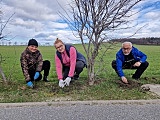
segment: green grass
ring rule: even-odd
[[[43,60],[47,59],[51,61],[51,68],[49,76],[49,80],[52,82],[47,83],[40,81],[36,83],[35,89],[31,89],[27,87],[21,70],[20,63],[20,55],[25,48],[25,46],[0,46],[0,53],[3,57],[1,64],[3,70],[9,82],[6,86],[2,81],[1,75],[0,77],[0,102],[33,102],[48,101],[71,100],[122,100],[127,99],[125,100],[146,99],[156,99],[160,97],[154,95],[149,92],[142,91],[137,87],[131,89],[127,89],[119,86],[117,82],[119,79],[114,71],[111,66],[111,62],[115,57],[116,52],[120,49],[120,45],[112,47],[115,48],[107,51],[104,57],[104,67],[107,69],[99,73],[95,83],[93,86],[89,86],[87,82],[87,72],[86,68],[82,73],[79,80],[71,83],[69,87],[61,88],[58,87],[58,82],[55,67],[54,57],[55,53],[55,48],[52,46],[40,46],[39,49],[43,55]],[[143,84],[153,83],[160,84],[160,51],[160,46],[150,46],[134,45],[142,51],[147,54],[148,58],[147,60],[150,64],[148,68],[144,73],[141,78],[140,83]],[[124,70],[125,73],[128,79],[130,79],[135,70]],[[85,55],[82,45],[75,45],[78,50]],[[97,61],[96,68],[100,67],[99,66]],[[103,54],[102,50],[99,54]]]

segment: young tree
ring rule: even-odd
[[[100,48],[104,41],[108,39],[107,33],[110,31],[114,32],[117,29],[122,25],[127,24],[128,22],[128,18],[132,16],[133,14],[131,10],[135,5],[141,1],[142,0],[73,0],[71,4],[70,5],[72,17],[69,13],[65,11],[67,15],[62,16],[68,24],[72,30],[77,32],[79,37],[81,41],[87,56],[88,64],[87,71],[88,69],[88,75],[89,85],[93,85],[95,80],[95,67],[96,57],[98,56]],[[86,39],[87,41],[87,46],[85,43]]]
[[[3,21],[2,18],[3,14],[1,10],[0,13],[0,41],[4,40],[6,36],[7,35],[3,35],[3,31],[8,23],[15,13],[10,16],[6,21]],[[7,83],[7,80],[3,71],[2,67],[3,57],[1,53],[0,54],[0,73],[4,82]]]

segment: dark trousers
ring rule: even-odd
[[[83,69],[85,66],[84,62],[80,61],[77,61],[76,64],[75,70],[75,74],[79,76],[79,75],[83,70]],[[66,79],[68,76],[70,69],[71,68],[67,66],[63,66],[63,79]]]
[[[135,67],[133,66],[136,61],[134,62],[129,62],[125,63],[122,65],[122,69],[136,69],[136,70],[132,77],[133,78],[137,79],[141,77],[142,73],[146,70],[149,64],[146,60],[144,63],[140,63],[142,64],[138,67]],[[112,67],[118,75],[119,77],[119,74],[117,70],[116,60],[113,60],[112,63]]]
[[[39,72],[44,71],[44,73],[43,77],[46,76],[46,78],[49,74],[50,66],[50,61],[47,60],[43,61],[42,70]],[[34,76],[36,71],[34,70],[30,70],[28,71],[32,82],[33,80],[34,82]],[[40,72],[40,76],[35,80],[38,81],[42,79],[42,75]]]

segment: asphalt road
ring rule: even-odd
[[[87,101],[83,102],[79,101],[68,102],[38,103],[31,103],[7,104],[0,104],[0,120],[160,120],[160,100],[149,101],[145,101],[141,100],[143,101],[91,101]]]

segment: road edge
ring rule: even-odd
[[[0,107],[17,107],[32,106],[65,106],[80,105],[104,105],[119,104],[136,104],[140,105],[149,104],[160,104],[160,99],[155,99],[151,100],[100,100],[84,101],[64,101],[48,102],[33,102],[17,103],[0,103]]]

